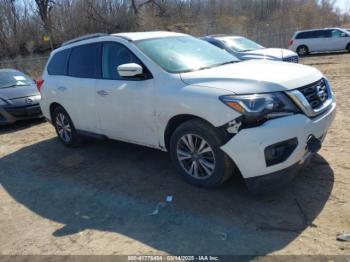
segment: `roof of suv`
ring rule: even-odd
[[[112,34],[112,36],[118,36],[126,39],[130,41],[135,41],[149,39],[154,38],[158,38],[176,36],[185,36],[186,34],[172,32],[164,31],[150,31],[148,32],[136,32],[122,33]]]
[[[71,45],[80,42],[86,43],[84,41],[102,37],[106,37],[110,36],[115,37],[119,37],[124,39],[128,41],[135,41],[148,39],[157,38],[169,37],[176,36],[186,36],[186,34],[164,31],[151,31],[147,32],[135,32],[121,33],[111,34],[99,33],[84,35],[70,40],[63,43],[62,44],[60,48],[55,49],[52,53],[52,54],[58,51],[63,47],[64,48]]]

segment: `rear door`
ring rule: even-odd
[[[154,81],[152,75],[142,63],[128,48],[121,44],[116,42],[105,42],[102,48],[102,79],[97,81],[95,92],[97,109],[99,116],[101,129],[104,134],[111,138],[151,146],[157,146],[158,142],[158,131],[156,125],[154,110]],[[121,64],[136,63],[142,66],[145,75],[131,78],[123,78],[118,74],[117,67]]]
[[[315,52],[319,52],[326,51],[328,47],[328,45],[326,41],[327,39],[325,34],[325,30],[314,30],[316,31],[312,31],[308,32],[310,33],[312,38],[308,41],[310,41],[311,50]]]
[[[67,77],[63,79],[58,87],[57,85],[57,92],[61,93],[62,98],[61,100],[65,108],[72,119],[76,128],[81,130],[99,133],[99,126],[98,115],[96,110],[95,93],[96,79],[101,77],[101,68],[100,59],[101,44],[97,43],[89,44],[73,47],[70,53],[69,58],[67,72]]]

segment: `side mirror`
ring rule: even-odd
[[[342,32],[341,35],[341,37],[348,37],[348,35],[347,34]]]
[[[117,70],[120,76],[128,78],[129,77],[133,77],[138,76],[143,74],[143,68],[139,64],[133,63],[129,63],[127,64],[123,64],[117,67]]]

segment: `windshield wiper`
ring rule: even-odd
[[[10,88],[20,86],[27,86],[27,84],[19,84],[21,85],[15,84],[11,84],[13,85],[5,86],[1,86],[0,88]]]
[[[231,61],[230,61],[222,63],[216,64],[209,66],[199,68],[198,70],[202,70],[209,69],[216,67],[218,67],[224,65],[234,63],[239,61],[233,60]]]
[[[236,61],[237,60],[234,60],[226,62],[216,65],[216,66],[220,66],[233,63],[240,62],[238,60]]]

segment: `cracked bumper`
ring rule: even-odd
[[[258,127],[253,128],[243,129],[224,145],[221,148],[235,163],[240,171],[248,186],[253,191],[269,191],[275,187],[287,183],[297,174],[301,167],[305,165],[311,157],[311,155],[306,148],[306,144],[309,136],[312,135],[318,138],[324,137],[335,117],[336,105],[334,102],[330,109],[320,116],[311,119],[301,114],[271,120]],[[275,165],[267,166],[266,164],[264,151],[267,146],[297,137],[298,144],[291,155],[284,161]]]

